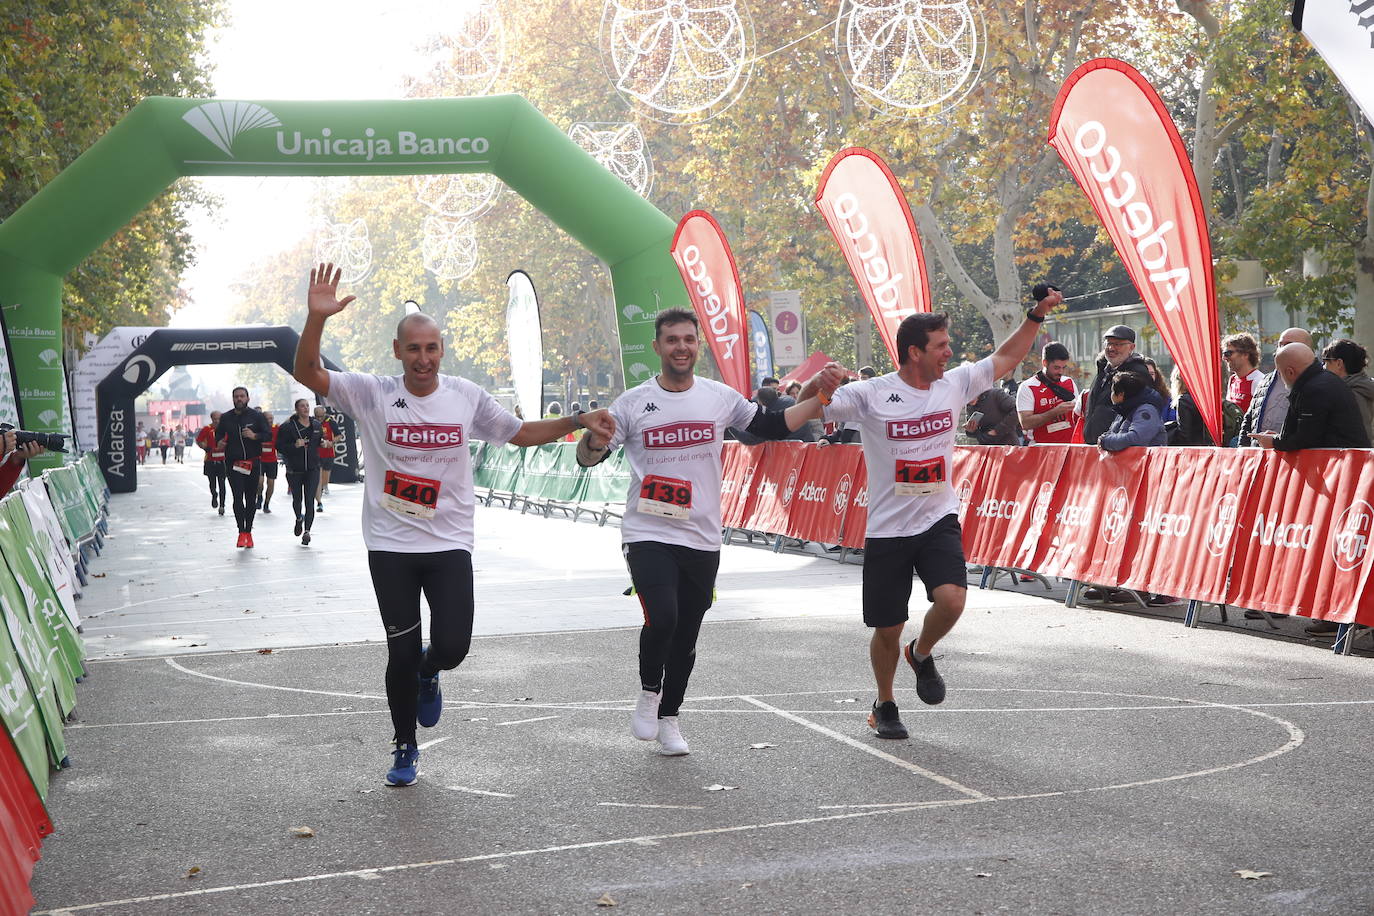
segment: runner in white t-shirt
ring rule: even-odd
[[[867,470],[869,506],[863,572],[863,617],[873,632],[869,651],[879,693],[868,720],[880,738],[907,738],[893,694],[914,570],[924,583],[931,604],[917,638],[906,646],[905,657],[916,672],[918,696],[927,704],[942,703],[946,690],[931,655],[937,643],[950,631],[962,613],[967,592],[967,575],[958,519],[958,497],[949,482],[958,417],[964,404],[1015,368],[1028,353],[1044,317],[1063,300],[1058,290],[1048,289],[1017,330],[989,358],[945,372],[951,353],[947,314],[913,314],[901,322],[897,335],[899,370],[865,383],[839,388],[824,411],[825,419],[859,425]]]
[[[689,754],[689,747],[681,733],[678,714],[695,660],[695,644],[705,614],[712,602],[721,546],[721,489],[723,432],[728,427],[745,429],[762,439],[782,439],[804,422],[805,415],[820,407],[813,392],[834,389],[843,375],[837,370],[824,370],[801,391],[799,404],[782,411],[767,412],[724,384],[693,375],[700,348],[697,317],[690,311],[673,307],[657,315],[654,349],[661,361],[661,373],[619,396],[610,408],[615,424],[614,436],[606,437],[591,429],[579,440],[578,461],[586,467],[596,464],[623,443],[632,475],[622,527],[623,550],[645,617],[639,640],[640,693],[632,719],[632,735],[644,741],[657,739],[664,756]]]
[[[322,397],[330,397],[359,427],[367,465],[362,522],[371,575],[388,641],[386,687],[394,731],[393,765],[385,779],[390,786],[414,785],[418,777],[416,725],[435,726],[443,709],[438,673],[458,666],[467,654],[471,638],[474,600],[471,557],[474,505],[469,439],[528,446],[552,442],[583,426],[607,438],[615,434],[614,422],[604,409],[566,419],[522,421],[500,407],[488,393],[467,380],[439,373],[444,347],[437,322],[422,313],[407,314],[398,324],[393,349],[404,370],[401,376],[387,377],[324,370],[319,353],[325,319],[343,310],[356,297],[336,298],[340,272],[330,264],[311,271],[307,318],[296,353],[293,376]],[[422,590],[430,607],[430,646],[423,649],[419,603]]]

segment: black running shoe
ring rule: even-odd
[[[305,529],[302,534],[301,542],[302,546],[308,546],[311,542],[311,534],[309,529]]]
[[[294,535],[298,537],[301,536],[303,528],[303,522],[302,518],[298,517],[295,522],[294,531]]]
[[[874,704],[868,718],[868,725],[874,729],[878,738],[887,739],[906,739],[908,735],[908,730],[900,720],[898,707],[894,702],[888,701]]]
[[[225,515],[225,507],[221,504],[218,509],[218,513],[221,517]]]
[[[928,705],[939,705],[945,698],[946,691],[943,679],[936,669],[933,655],[920,662],[916,661],[914,649],[917,640],[913,640],[904,650],[905,658],[917,676],[917,692],[920,699]]]

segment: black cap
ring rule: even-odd
[[[1129,327],[1122,325],[1117,325],[1106,330],[1103,335],[1104,339],[1111,338],[1122,339],[1134,343],[1136,342],[1136,332]]]
[[[1060,291],[1058,287],[1050,284],[1041,283],[1034,286],[1032,290],[1032,296],[1034,300],[1038,302],[1047,297],[1049,291]]]

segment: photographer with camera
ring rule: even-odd
[[[0,424],[0,497],[4,496],[11,488],[23,472],[26,461],[43,453],[45,449],[35,438],[33,434],[18,430],[7,424]]]

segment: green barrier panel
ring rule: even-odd
[[[7,566],[0,566],[0,613],[3,617],[8,638],[37,704],[51,763],[56,766],[66,757],[65,742],[62,734],[63,716],[59,710],[54,690],[55,679],[47,661],[47,649],[40,640],[25,611],[23,593]],[[0,552],[7,556],[18,547],[9,542],[9,533],[0,527]]]
[[[489,444],[484,453],[482,486],[501,492],[515,492],[518,481],[522,475],[526,449],[510,445],[494,446]]]
[[[627,499],[627,494],[630,483],[630,472],[623,446],[617,452],[589,471],[583,498],[586,502],[623,504]]]
[[[522,476],[517,485],[517,493],[532,499],[559,499],[562,489],[556,472],[560,450],[560,443],[551,443],[527,449]]]
[[[24,595],[26,607],[35,630],[44,644],[57,688],[60,707],[65,717],[75,708],[75,680],[83,674],[83,652],[80,640],[62,608],[55,587],[48,577],[44,560],[35,552],[42,548],[21,498],[10,498],[0,501],[0,530],[6,529],[10,542],[19,546],[14,552],[6,551],[3,559]]]
[[[61,349],[62,279],[176,180],[187,175],[302,176],[492,173],[609,266],[626,388],[648,379],[657,362],[651,350],[654,315],[662,308],[687,305],[687,293],[669,252],[675,222],[642,198],[518,95],[486,97],[350,101],[268,101],[170,98],[146,98],[56,177],[0,224],[0,303],[5,309],[22,410],[33,430],[62,433],[62,366],[47,355]],[[61,458],[46,454],[34,460],[39,468],[52,468]]]
[[[74,478],[74,473],[68,468],[58,468],[44,473],[43,477],[68,540],[73,546],[93,530],[95,522],[79,490],[79,484]]]
[[[554,498],[567,502],[582,502],[586,495],[589,478],[589,469],[582,467],[576,460],[576,443],[565,443],[560,451],[556,472],[563,483],[563,491],[568,495]]]
[[[30,688],[22,666],[9,638],[0,633],[0,721],[8,732],[40,797],[46,798],[49,780],[50,764],[45,745],[43,725],[37,702]]]

